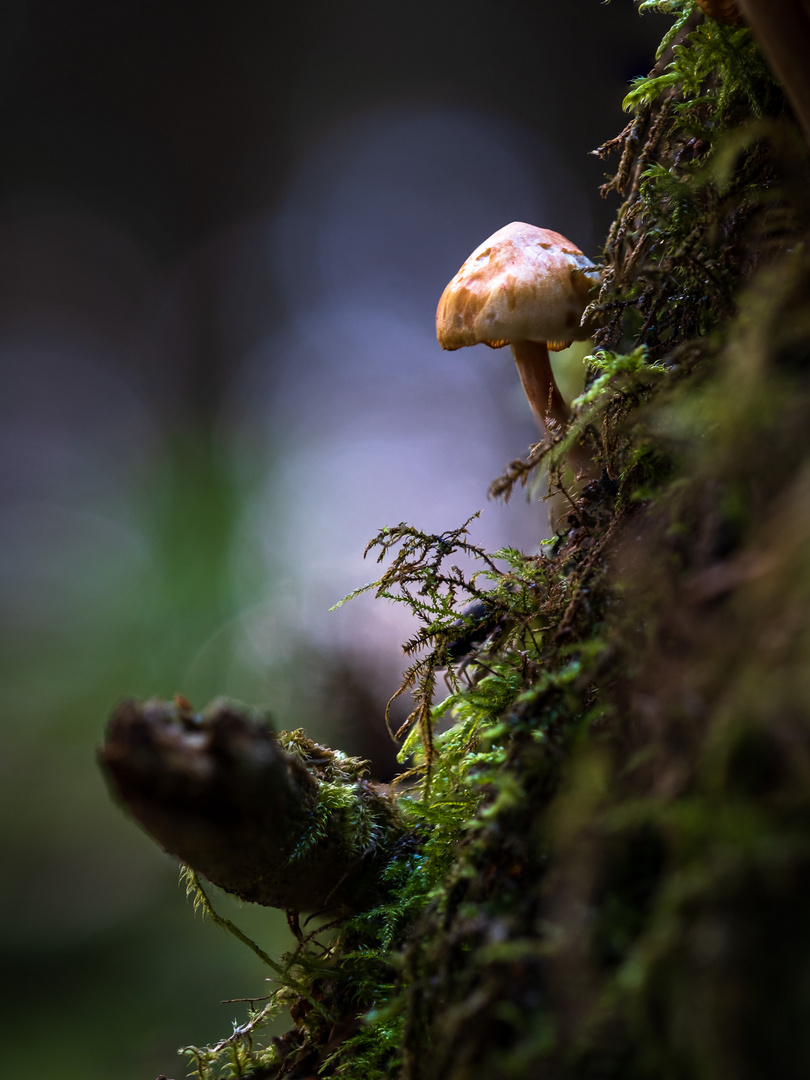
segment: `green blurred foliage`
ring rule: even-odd
[[[78,527],[81,493],[63,489],[56,500],[38,505],[36,528],[36,579],[21,578],[0,624],[0,671],[4,694],[0,797],[0,845],[3,867],[0,918],[2,964],[3,1074],[22,1080],[41,1078],[45,1048],[59,1046],[60,1078],[125,1080],[184,1072],[175,1050],[184,1042],[211,1040],[244,1006],[220,1005],[222,998],[266,994],[268,970],[240,943],[195,917],[177,882],[177,863],[163,854],[112,804],[92,755],[108,711],[121,696],[183,693],[199,704],[223,689],[240,694],[238,609],[230,584],[234,533],[245,491],[223,449],[201,435],[188,434],[119,480],[127,512],[105,518],[103,506]],[[242,909],[223,896],[220,905],[274,955],[289,945],[290,936],[281,912]],[[263,680],[244,662],[241,669],[251,695]],[[32,509],[24,504],[15,509],[21,524]]]

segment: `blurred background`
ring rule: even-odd
[[[195,917],[177,884],[177,868],[111,804],[93,759],[107,714],[121,697],[184,694],[199,708],[218,693],[268,707],[279,728],[302,727],[327,744],[372,758],[377,777],[389,777],[396,765],[381,713],[402,668],[400,644],[413,628],[398,608],[366,598],[329,614],[341,595],[376,575],[362,548],[381,526],[406,520],[430,532],[453,528],[479,509],[473,541],[532,549],[548,531],[542,502],[487,503],[487,484],[537,436],[508,354],[483,348],[444,354],[434,340],[434,312],[442,288],[474,247],[502,224],[519,219],[554,228],[596,258],[616,206],[597,195],[605,167],[587,153],[624,126],[620,105],[629,78],[648,71],[666,20],[638,17],[633,0],[499,0],[414,0],[399,7],[357,0],[286,7],[249,1],[232,4],[17,0],[0,8],[0,414],[0,664],[3,700],[0,752],[2,1075],[40,1080],[57,1054],[61,1080],[141,1080],[186,1074],[175,1048],[226,1036],[245,1006],[220,1000],[266,993],[266,970],[246,948]],[[231,905],[219,904],[275,956],[293,944],[281,914]]]

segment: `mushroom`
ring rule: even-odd
[[[583,253],[559,233],[516,221],[501,228],[476,248],[444,290],[437,309],[437,339],[445,351],[482,343],[496,349],[510,344],[526,397],[542,432],[548,432],[553,425],[566,426],[571,414],[556,384],[547,350],[559,351],[589,335],[580,325],[590,290],[599,279],[599,270]],[[586,470],[590,460],[581,446],[572,455],[578,471]]]

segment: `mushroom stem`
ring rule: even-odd
[[[550,421],[562,427],[569,421],[570,411],[560,393],[553,375],[546,343],[527,341],[514,341],[511,345],[512,351],[525,394],[537,422],[543,432],[548,432]]]
[[[570,419],[571,413],[560,392],[555,380],[551,366],[548,349],[544,342],[512,341],[511,347],[524,392],[542,433],[549,433],[551,423],[565,429]],[[592,457],[585,447],[578,443],[569,452],[569,460],[576,474],[593,474],[594,468]]]

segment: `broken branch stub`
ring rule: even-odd
[[[198,716],[169,702],[153,700],[143,703],[125,701],[112,713],[98,758],[113,795],[159,845],[223,889],[251,902],[301,912],[361,910],[375,901],[382,857],[404,830],[396,806],[384,790],[364,778],[365,763],[314,743],[300,732],[275,734],[265,722],[234,703],[219,700]]]

